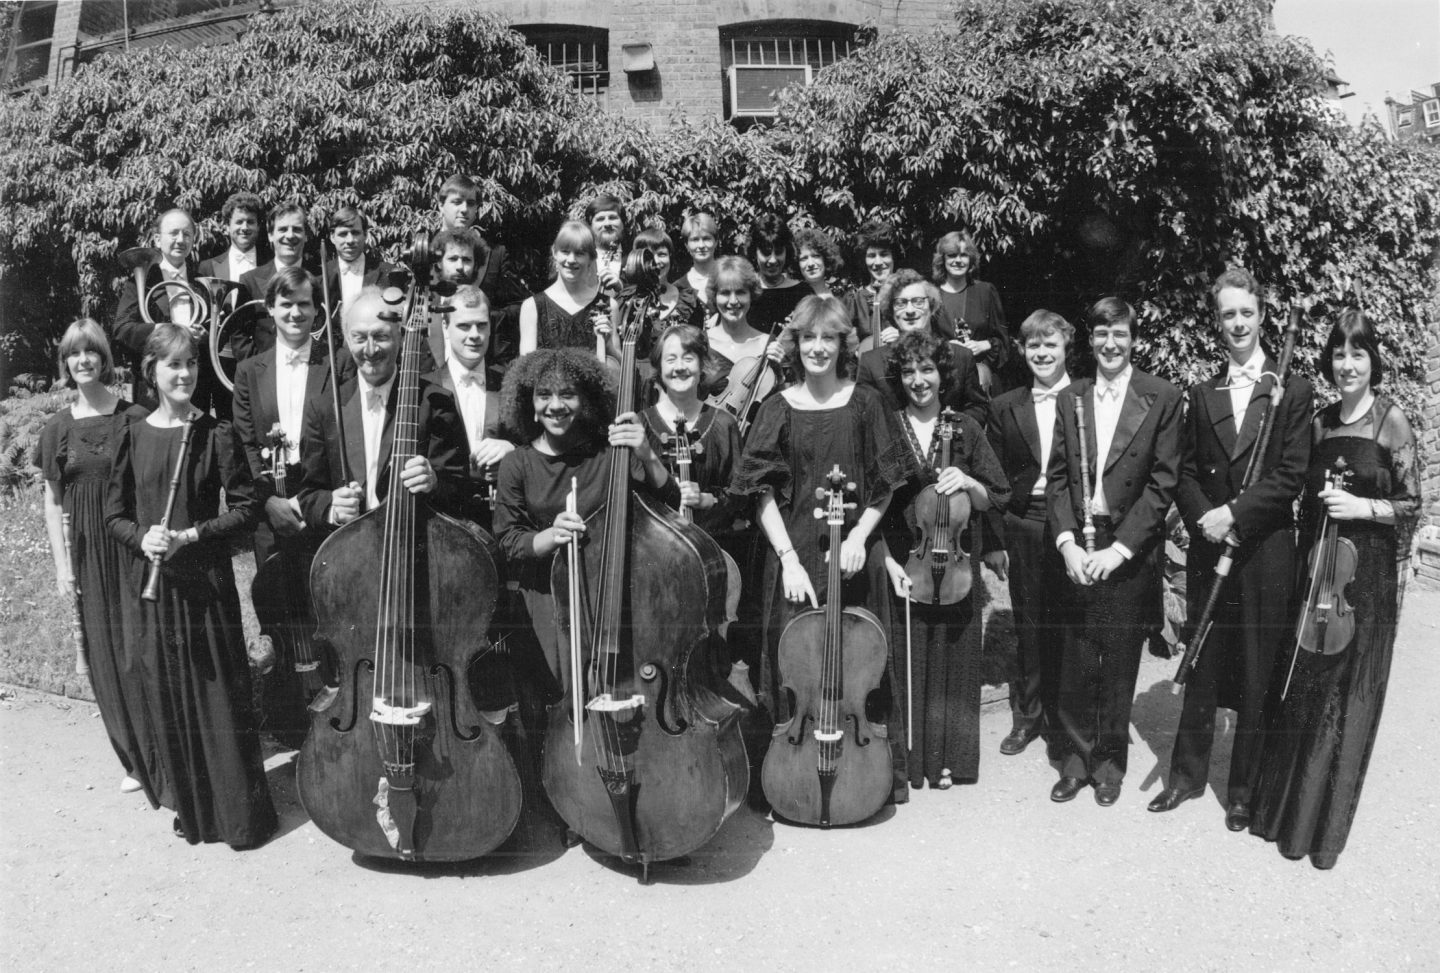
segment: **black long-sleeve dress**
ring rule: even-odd
[[[835,465],[855,484],[856,514],[882,502],[917,472],[917,464],[893,413],[886,410],[878,392],[856,385],[845,404],[825,409],[797,409],[783,393],[763,403],[746,441],[730,487],[732,494],[753,498],[770,487],[785,524],[789,541],[799,557],[822,607],[829,598],[826,553],[828,527],[814,516],[816,489],[828,487],[827,476]],[[760,694],[778,724],[789,720],[792,703],[780,687],[778,648],[784,628],[795,614],[811,606],[790,604],[784,597],[780,560],[767,544],[762,582]],[[891,632],[891,601],[881,532],[878,528],[868,537],[866,566],[842,584],[843,605],[867,608],[877,617],[885,634]],[[899,702],[894,697],[895,673],[872,699],[871,719],[882,722]],[[897,781],[903,779],[903,740],[892,740]],[[897,790],[897,799],[905,800],[904,790]]]
[[[982,629],[976,610],[980,557],[970,559],[971,594],[957,604],[940,606],[911,603],[912,686],[914,694],[914,748],[908,758],[909,781],[916,788],[925,780],[935,787],[946,769],[955,783],[978,780]],[[918,438],[908,429],[905,433],[922,471],[894,493],[882,527],[892,557],[903,566],[917,534],[916,501],[923,488],[937,480],[938,449],[933,441],[922,456]],[[1011,491],[1003,470],[983,431],[971,417],[961,414],[951,444],[950,463],[984,485],[993,508],[1004,507]],[[905,683],[905,622],[903,602],[896,598],[891,643],[892,666],[902,688]],[[891,732],[904,734],[903,712],[892,717]],[[967,532],[965,549],[974,549]],[[900,422],[909,424],[902,412]]]
[[[1313,540],[1322,505],[1316,496],[1339,457],[1352,473],[1346,490],[1357,496],[1390,502],[1395,514],[1395,525],[1369,520],[1339,520],[1339,534],[1355,545],[1359,565],[1345,595],[1354,612],[1355,632],[1351,646],[1335,655],[1300,652],[1286,699],[1275,704],[1261,756],[1259,778],[1252,797],[1251,832],[1276,843],[1284,856],[1297,859],[1309,855],[1316,868],[1332,868],[1345,846],[1376,737],[1388,680],[1412,532],[1421,504],[1420,471],[1412,430],[1397,406],[1378,396],[1369,410],[1350,424],[1340,423],[1338,402],[1319,412],[1313,425],[1313,450],[1301,508],[1300,540],[1303,546]],[[1285,670],[1282,666],[1275,677],[1283,685]],[[1307,550],[1299,563],[1309,564]]]
[[[124,424],[138,411],[130,402],[119,400],[111,414],[76,418],[68,407],[53,415],[43,428],[32,459],[46,480],[57,485],[63,512],[71,517],[72,571],[79,597],[91,683],[106,733],[126,773],[141,781],[149,733],[137,665],[130,653],[121,626],[120,608],[124,597],[123,570],[128,557],[112,538],[105,524],[105,496],[114,456]]]
[[[111,533],[128,554],[122,605],[127,646],[139,669],[148,716],[155,732],[152,746],[144,756],[143,786],[153,806],[175,810],[179,830],[190,843],[222,841],[238,848],[258,846],[276,830],[277,819],[266,781],[253,708],[252,685],[230,552],[229,538],[253,531],[259,514],[245,464],[236,464],[215,420],[203,415],[195,420],[185,471],[169,523],[171,530],[198,529],[199,541],[183,547],[164,563],[158,601],[150,603],[139,598],[148,562],[140,544],[149,527],[161,521],[181,437],[181,427],[159,428],[138,417],[124,426],[109,481],[105,517]],[[226,492],[229,509],[220,513],[221,488]]]

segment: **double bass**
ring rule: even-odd
[[[257,570],[251,585],[251,597],[260,629],[260,638],[270,640],[280,664],[289,668],[292,674],[278,679],[278,692],[266,694],[267,703],[282,725],[267,727],[281,742],[294,747],[302,746],[308,727],[286,725],[294,714],[304,714],[307,706],[327,688],[326,672],[312,639],[315,623],[301,553],[294,549],[302,540],[295,537],[287,547],[282,539],[277,548]],[[275,495],[283,500],[290,497],[286,465],[287,452],[294,445],[286,436],[280,423],[276,422],[266,437],[262,458],[268,459]]]
[[[940,496],[931,482],[921,490],[915,500],[916,541],[908,556],[905,571],[911,583],[909,598],[916,604],[945,605],[957,604],[970,593],[972,582],[971,560],[961,542],[971,514],[971,501],[964,490],[947,496]],[[939,469],[943,470],[951,465],[951,451],[958,415],[947,407],[941,412],[935,433],[939,443]]]
[[[710,536],[661,504],[631,491],[629,448],[611,446],[605,505],[588,517],[585,539],[577,550],[556,553],[551,583],[562,636],[579,642],[582,666],[571,665],[569,696],[549,711],[542,781],[552,804],[572,832],[627,863],[641,865],[641,881],[648,881],[649,864],[685,855],[709,840],[738,805],[748,786],[748,767],[739,727],[739,708],[718,695],[705,662],[706,648],[724,618],[727,575],[722,551]],[[658,282],[649,253],[642,250],[627,260],[627,293],[622,293],[618,330],[622,354],[618,402],[633,402],[635,343],[656,307]]]
[[[878,618],[864,607],[843,607],[840,552],[847,511],[856,507],[844,497],[856,488],[836,465],[828,476],[829,487],[817,488],[817,518],[827,521],[829,539],[828,582],[825,607],[798,612],[782,631],[777,655],[783,690],[793,694],[794,706],[789,721],[776,726],[762,769],[762,786],[775,814],[790,821],[827,827],[862,822],[877,813],[891,794],[894,776],[887,727],[871,723],[865,715],[866,698],[878,687],[886,665],[888,649],[886,634]]]
[[[310,577],[320,642],[336,659],[338,691],[312,705],[312,727],[298,758],[296,777],[301,801],[313,821],[326,834],[362,855],[413,861],[455,861],[475,858],[497,848],[512,832],[521,810],[521,781],[497,729],[477,712],[465,680],[470,663],[490,646],[487,638],[499,588],[494,541],[482,530],[437,511],[405,488],[401,475],[405,461],[419,452],[420,362],[426,343],[431,255],[425,234],[418,234],[412,246],[413,285],[403,319],[403,352],[396,382],[392,451],[388,459],[388,493],[378,506],[337,529],[317,550]]]

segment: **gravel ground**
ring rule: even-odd
[[[1440,969],[1440,792],[1430,788],[1440,777],[1440,672],[1432,660],[1440,621],[1440,592],[1411,589],[1385,713],[1350,846],[1331,873],[1286,860],[1259,838],[1226,832],[1215,791],[1163,817],[1145,812],[1168,757],[1179,701],[1167,690],[1172,663],[1146,657],[1139,680],[1130,775],[1118,805],[1101,809],[1086,795],[1066,806],[1046,799],[1055,775],[1038,747],[1010,759],[995,750],[1010,721],[1003,705],[985,708],[980,783],[947,791],[922,791],[863,827],[828,832],[782,825],[742,808],[687,865],[656,865],[651,886],[586,847],[564,849],[549,826],[533,821],[499,853],[466,866],[413,868],[363,862],[318,832],[296,801],[290,752],[275,753],[266,761],[282,822],[281,834],[256,852],[188,845],[169,834],[170,815],[117,790],[119,771],[92,705],[22,690],[0,692],[0,767],[11,788],[0,809],[0,927],[10,970],[351,970],[397,964],[420,969],[544,969],[590,963],[604,969],[862,969],[948,966],[980,969],[1349,970]],[[1210,776],[1223,787],[1227,767],[1217,759]]]

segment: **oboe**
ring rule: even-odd
[[[62,516],[62,532],[66,561],[70,565],[72,577],[71,622],[75,656],[75,670],[78,675],[88,675],[90,670],[81,609],[81,593],[75,576],[72,528],[72,515],[66,511]]]
[[[170,519],[181,483],[193,429],[193,415],[183,421],[180,445],[160,525],[163,530],[168,531]],[[164,555],[152,555],[141,594],[142,599],[151,602],[157,601],[160,576],[160,566]]]
[[[1075,418],[1079,441],[1083,516],[1082,532],[1087,553],[1095,554],[1096,529],[1093,520],[1091,505],[1091,479],[1089,469],[1088,445],[1086,435],[1084,400],[1082,396],[1075,397]]]

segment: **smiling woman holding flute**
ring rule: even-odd
[[[191,843],[223,841],[238,849],[259,846],[274,832],[277,821],[267,786],[254,719],[250,675],[229,548],[229,538],[253,531],[258,515],[246,467],[234,463],[213,417],[197,413],[191,403],[198,370],[197,345],[188,330],[171,324],[156,325],[147,342],[143,371],[157,389],[160,403],[151,415],[128,422],[117,448],[106,500],[106,524],[130,557],[120,597],[124,629],[142,686],[143,704],[153,722],[154,742],[145,755],[144,784],[151,804],[175,811],[174,832]],[[144,596],[152,575],[154,601]],[[230,506],[220,512],[222,486]]]

